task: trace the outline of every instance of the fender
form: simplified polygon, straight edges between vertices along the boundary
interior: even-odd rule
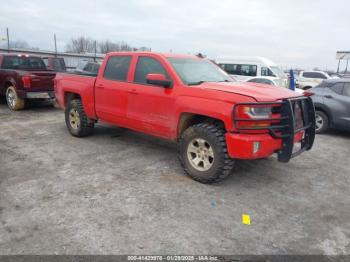
[[[177,122],[175,131],[177,136],[177,131],[179,128],[181,118],[183,114],[187,113],[205,116],[216,119],[220,120],[224,123],[226,131],[233,131],[233,106],[232,102],[227,101],[223,100],[216,100],[208,98],[195,97],[187,96],[179,96],[176,102],[177,106],[176,116]],[[254,99],[245,96],[233,94],[229,94],[237,97],[233,101],[237,102],[251,100],[251,102],[254,102]]]
[[[8,77],[10,76],[6,77],[3,83],[4,83],[4,85],[0,87],[1,89],[0,88],[0,93],[5,94],[6,92],[6,88],[8,85],[8,83],[16,88],[16,82],[14,78],[12,77]]]
[[[332,126],[333,124],[333,117],[331,111],[326,105],[316,102],[317,103],[314,103],[315,110],[320,109],[320,110],[325,112],[329,118],[329,122]]]

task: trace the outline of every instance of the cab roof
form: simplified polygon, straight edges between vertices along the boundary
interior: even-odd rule
[[[198,59],[202,59],[194,55],[184,54],[165,53],[153,52],[137,52],[139,51],[134,52],[130,51],[131,52],[111,52],[107,54],[110,55],[145,55],[150,54],[159,55],[168,58],[187,58]]]

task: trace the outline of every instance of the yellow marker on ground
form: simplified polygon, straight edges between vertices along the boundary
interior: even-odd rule
[[[250,225],[251,223],[250,216],[246,214],[242,214],[242,223],[246,225]]]

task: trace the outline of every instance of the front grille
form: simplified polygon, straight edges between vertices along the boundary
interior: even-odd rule
[[[243,133],[246,132],[261,130],[268,130],[271,136],[275,138],[282,139],[282,148],[278,153],[278,159],[282,162],[288,162],[293,157],[306,150],[310,150],[313,144],[315,136],[315,112],[313,103],[310,97],[300,97],[296,98],[285,99],[281,102],[263,103],[245,103],[236,105],[234,109],[234,123],[236,130]],[[277,115],[280,117],[274,117],[262,120],[265,121],[271,121],[271,125],[260,127],[248,127],[240,128],[240,122],[245,121],[256,121],[256,119],[242,119],[236,118],[235,112],[237,106],[243,106],[266,105],[273,106],[272,113]],[[304,135],[301,144],[301,149],[293,154],[294,138],[296,134],[301,132],[304,131]]]

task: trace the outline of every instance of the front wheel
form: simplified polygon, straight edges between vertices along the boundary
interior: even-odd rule
[[[87,136],[92,134],[94,126],[94,122],[91,121],[86,115],[82,105],[81,100],[77,99],[73,99],[75,100],[71,100],[66,108],[65,113],[65,119],[67,127],[69,131],[73,136],[82,137]]]
[[[329,122],[328,117],[324,112],[320,111],[316,111],[315,115],[316,125],[315,131],[317,134],[321,134],[326,132],[329,128]]]
[[[230,175],[234,167],[235,161],[228,156],[224,129],[212,124],[204,123],[194,125],[185,130],[185,131],[181,137],[179,145],[179,154],[181,163],[186,173],[195,180],[204,183],[211,183],[220,181]]]
[[[15,111],[23,109],[25,105],[25,101],[19,97],[17,93],[15,88],[12,86],[11,86],[7,88],[6,93],[6,99],[8,107],[12,110]]]

